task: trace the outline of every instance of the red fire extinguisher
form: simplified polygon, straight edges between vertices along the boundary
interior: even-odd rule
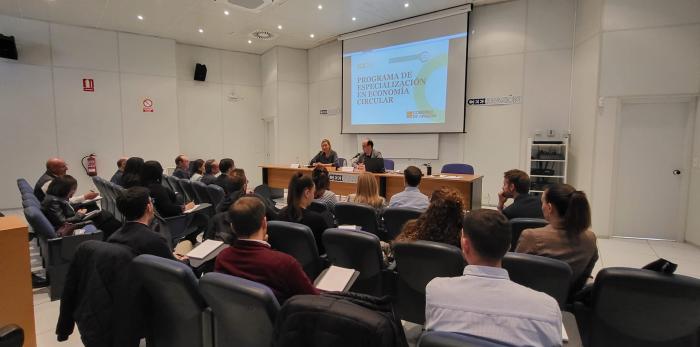
[[[86,172],[88,176],[96,176],[97,174],[96,161],[96,155],[93,153],[86,156],[81,159],[81,163]],[[85,161],[87,158],[87,165],[86,167]]]

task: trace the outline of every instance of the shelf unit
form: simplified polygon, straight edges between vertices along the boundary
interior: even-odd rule
[[[537,139],[529,138],[527,152],[530,156],[527,162],[527,168],[526,172],[530,175],[531,180],[530,195],[537,195],[542,194],[548,185],[555,183],[566,183],[567,179],[568,161],[568,153],[569,139],[565,138],[557,140],[541,139]]]

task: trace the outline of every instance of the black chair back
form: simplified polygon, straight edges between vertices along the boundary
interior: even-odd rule
[[[201,278],[199,285],[200,292],[214,313],[214,347],[234,346],[269,347],[273,336],[274,322],[280,307],[271,289],[262,284],[226,274],[209,272]]]
[[[136,271],[143,283],[152,305],[147,317],[149,330],[147,334],[147,346],[164,347],[192,347],[203,346],[205,337],[210,328],[203,325],[206,303],[199,292],[197,279],[189,266],[177,261],[144,254],[135,258],[133,262]]]
[[[179,183],[179,178],[172,176],[168,175],[164,175],[164,178],[167,179],[169,185],[173,191],[174,192],[181,195],[185,196],[185,193],[182,187]]]
[[[176,187],[173,187],[170,182],[169,175],[163,174],[162,177],[161,181],[161,185],[167,188],[168,188],[174,192],[178,191],[177,190]]]
[[[313,281],[318,275],[322,269],[322,263],[319,255],[314,236],[310,228],[305,225],[296,223],[279,221],[270,221],[268,224],[268,241],[273,249],[286,253],[294,257],[302,266],[308,277]]]
[[[419,324],[423,324],[425,319],[425,290],[428,283],[436,277],[454,277],[462,275],[465,265],[460,248],[451,245],[428,241],[415,241],[404,243],[393,243],[392,245],[398,273],[397,286],[396,305],[399,317],[404,320],[410,321]]]
[[[339,225],[356,225],[361,226],[362,230],[377,235],[382,240],[386,239],[385,235],[379,234],[378,222],[376,209],[370,206],[361,204],[346,202],[340,202],[335,205],[335,215]]]
[[[101,208],[110,212],[111,214],[113,211],[113,206],[110,204],[116,199],[112,199],[111,192],[109,192],[107,186],[102,178],[98,176],[93,176],[92,179],[93,183],[97,189],[100,195],[102,196],[103,200],[100,201]]]
[[[194,191],[197,196],[199,203],[207,203],[211,204],[215,207],[217,206],[213,205],[211,197],[207,189],[207,185],[201,182],[197,181],[190,181],[190,183]]]
[[[187,199],[187,200],[192,201],[198,204],[202,203],[191,184],[191,181],[188,179],[178,179],[178,181],[186,195]]]
[[[224,197],[225,193],[222,187],[219,186],[214,184],[209,184],[211,185],[207,185],[207,190],[211,198],[212,202],[211,201],[212,207],[213,205],[216,210],[216,207],[220,204]]]
[[[417,347],[510,347],[511,345],[499,343],[499,342],[479,337],[463,334],[447,332],[430,331],[423,334],[420,339]]]
[[[588,346],[594,347],[603,346],[641,346],[645,347],[668,346],[698,346],[698,332],[700,328],[700,279],[678,275],[669,275],[647,270],[627,268],[605,268],[597,274],[593,289],[593,311]]]
[[[542,219],[534,218],[514,218],[509,221],[510,222],[512,235],[510,252],[514,251],[516,247],[521,234],[523,230],[527,229],[536,228],[540,228],[545,226],[549,224],[546,220]]]
[[[555,259],[534,255],[518,253],[507,253],[502,262],[502,267],[508,271],[510,279],[514,282],[537,291],[543,292],[553,297],[563,309],[566,303],[572,278],[572,271],[569,265],[562,261]]]
[[[383,211],[383,216],[385,228],[386,233],[389,240],[394,240],[400,233],[404,226],[406,222],[413,219],[417,219],[421,215],[423,211],[418,210],[409,208],[388,208]]]
[[[24,332],[22,328],[15,324],[12,324],[0,327],[0,347],[22,347],[24,342]]]
[[[328,260],[330,264],[359,271],[359,276],[350,291],[378,296],[382,296],[384,291],[382,286],[383,280],[382,274],[383,264],[383,258],[379,239],[375,235],[365,232],[332,228],[325,231],[322,236],[323,243],[325,247]]]

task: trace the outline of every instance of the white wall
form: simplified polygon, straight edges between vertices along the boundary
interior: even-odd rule
[[[698,213],[700,210],[700,99],[696,99],[697,110],[695,116],[694,144],[692,149],[693,163],[690,172],[690,183],[688,207],[688,214],[686,224],[686,241],[690,242],[696,245],[700,245],[700,213]]]
[[[570,97],[575,4],[573,0],[520,0],[493,5],[477,6],[470,15],[469,59],[467,97],[486,96],[523,95],[523,104],[488,107],[468,106],[467,111],[467,134],[439,134],[438,159],[430,161],[437,171],[445,162],[465,162],[474,165],[476,172],[484,176],[483,195],[485,204],[495,204],[502,181],[502,173],[511,168],[525,168],[527,139],[535,130],[554,129],[559,132],[569,130]],[[309,50],[309,140],[308,157],[319,151],[321,138],[329,138],[339,155],[348,158],[359,151],[358,136],[340,133],[341,115],[319,115],[319,110],[340,108],[342,94],[341,45],[336,41]],[[396,168],[401,169],[409,165],[420,165],[429,160],[396,159]],[[382,143],[375,142],[377,149],[382,150]],[[409,143],[411,134],[406,136]]]
[[[165,166],[174,166],[173,160],[180,151],[189,154],[191,158],[219,158],[225,155],[234,158],[238,166],[246,168],[252,185],[261,182],[258,164],[264,147],[261,108],[260,56],[178,45],[173,40],[0,16],[0,32],[16,36],[20,59],[16,61],[0,59],[0,120],[0,157],[13,159],[0,180],[0,208],[12,208],[20,205],[15,179],[22,176],[33,184],[43,171],[46,159],[52,156],[62,156],[68,163],[70,173],[78,179],[81,192],[93,186],[81,167],[80,159],[87,154],[96,153],[98,157],[98,173],[105,178],[112,177],[117,159],[122,156],[140,156],[147,160],[158,160]],[[209,68],[208,81],[195,85],[192,81],[194,61],[207,63]],[[95,92],[82,92],[82,78],[92,78],[95,82]],[[154,112],[145,114],[141,103],[145,97],[154,101]],[[232,94],[240,97],[235,103],[227,97]]]

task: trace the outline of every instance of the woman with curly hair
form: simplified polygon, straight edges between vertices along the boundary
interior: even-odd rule
[[[419,240],[431,241],[444,243],[460,247],[460,233],[462,226],[462,222],[464,215],[464,199],[461,193],[453,187],[442,187],[432,193],[430,204],[426,211],[417,219],[408,221],[404,226],[401,232],[395,239],[396,242],[409,242]]]

